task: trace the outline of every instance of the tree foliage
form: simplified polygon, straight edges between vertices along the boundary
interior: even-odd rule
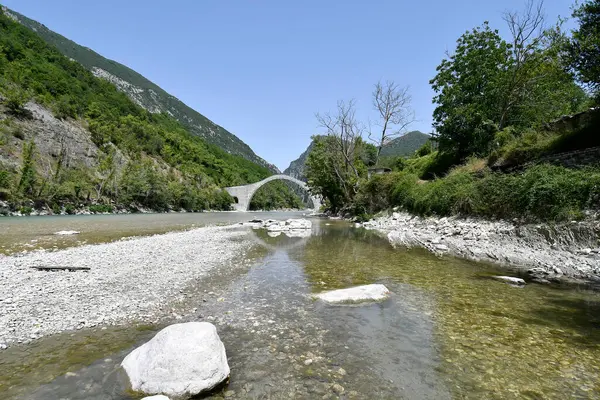
[[[454,153],[459,160],[472,155],[487,156],[496,131],[508,126],[531,127],[572,112],[579,111],[586,99],[584,93],[564,70],[559,55],[561,37],[556,30],[542,30],[543,19],[540,15],[541,10],[530,1],[524,13],[507,13],[505,17],[512,35],[510,42],[503,39],[497,30],[491,28],[487,22],[481,26],[465,33],[458,39],[455,51],[437,67],[437,74],[431,81],[435,95],[434,125],[437,131],[441,151]]]
[[[567,46],[567,50],[570,66],[580,81],[589,86],[596,95],[600,97],[600,0],[589,0],[582,3],[579,7],[574,10],[573,15],[579,22],[579,27],[573,31],[572,37]]]

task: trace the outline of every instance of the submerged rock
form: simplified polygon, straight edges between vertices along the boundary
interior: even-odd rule
[[[390,291],[382,284],[369,284],[371,285],[366,285],[349,288],[330,291],[321,293],[314,296],[315,297],[329,303],[356,303],[368,301],[382,301],[389,297]]]
[[[492,276],[492,280],[493,279],[505,282],[510,284],[517,285],[525,285],[526,283],[523,279],[515,277],[505,276]]]
[[[79,231],[69,230],[62,230],[64,231],[59,231],[54,234],[57,235],[73,235],[81,233]]]
[[[121,365],[125,370],[131,383],[132,390],[148,394],[163,394],[174,398],[185,399],[213,389],[228,378],[230,371],[227,361],[225,348],[218,335],[215,326],[207,322],[190,322],[171,325],[158,332],[153,339],[131,352],[123,361]]]

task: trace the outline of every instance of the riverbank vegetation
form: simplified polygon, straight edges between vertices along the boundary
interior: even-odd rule
[[[318,154],[309,155],[307,168],[309,183],[315,192],[323,195],[330,211],[365,216],[396,206],[414,213],[425,215],[443,215],[460,214],[499,218],[515,217],[540,220],[563,220],[583,217],[586,210],[600,209],[600,126],[600,110],[591,108],[600,102],[600,55],[597,51],[600,41],[597,23],[600,19],[600,1],[588,0],[576,8],[573,15],[580,24],[570,36],[557,25],[550,27],[544,17],[542,3],[528,2],[523,13],[505,12],[504,19],[512,36],[504,38],[487,23],[465,33],[458,39],[456,49],[441,62],[430,82],[435,93],[434,132],[431,140],[410,157],[401,157],[388,164],[393,169],[392,173],[369,178],[362,160],[344,157],[343,152],[327,153],[325,163]],[[339,147],[361,148],[360,137],[343,137],[328,130],[328,140],[337,142]],[[350,180],[333,169],[326,178],[319,175],[337,164],[356,172]],[[340,199],[335,189],[349,184],[352,188],[351,194]],[[376,105],[378,89],[376,84],[373,98]]]
[[[109,82],[95,77],[80,64],[62,55],[33,32],[0,12],[0,200],[9,203],[14,210],[44,207],[51,210],[70,210],[86,205],[122,206],[134,210],[141,207],[155,210],[182,209],[190,210],[229,209],[232,199],[221,187],[256,182],[272,174],[269,170],[240,156],[234,156],[192,134],[168,114],[150,113],[136,104]],[[77,143],[65,143],[69,138],[62,131],[53,132],[43,139],[29,129],[34,122],[31,103],[51,112],[54,117],[85,130],[93,143],[81,151],[94,155],[92,161],[77,158],[72,150]],[[56,142],[55,154],[49,154],[38,144],[40,140]]]

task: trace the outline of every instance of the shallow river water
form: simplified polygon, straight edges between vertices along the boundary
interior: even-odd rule
[[[192,312],[181,320],[202,320],[214,322],[225,345],[232,373],[229,383],[209,398],[255,399],[517,399],[600,399],[600,294],[581,287],[529,285],[519,288],[489,279],[492,274],[509,274],[508,270],[449,257],[439,258],[421,250],[394,249],[375,233],[340,222],[314,219],[310,237],[269,236],[265,231],[248,229],[248,237],[256,243],[256,250],[234,270],[222,271],[185,290],[194,293],[179,306]],[[126,391],[126,382],[117,365],[130,350],[153,336],[160,326],[132,326],[121,328],[85,330],[42,339],[26,346],[10,348],[0,354],[0,389],[6,399],[139,399]],[[332,306],[310,299],[313,293],[365,283],[384,283],[393,295],[383,303],[358,306]],[[232,220],[208,223],[244,221],[257,214],[230,213]]]

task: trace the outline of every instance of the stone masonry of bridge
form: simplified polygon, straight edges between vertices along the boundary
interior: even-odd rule
[[[287,175],[278,174],[270,176],[261,181],[252,184],[230,187],[226,187],[225,190],[233,197],[237,199],[237,203],[233,204],[234,209],[240,211],[247,211],[254,193],[262,186],[267,183],[274,180],[286,180],[296,184],[308,192],[308,187],[305,182],[299,180]],[[311,195],[311,199],[313,203],[315,212],[319,211],[321,206],[321,202],[319,198]]]

